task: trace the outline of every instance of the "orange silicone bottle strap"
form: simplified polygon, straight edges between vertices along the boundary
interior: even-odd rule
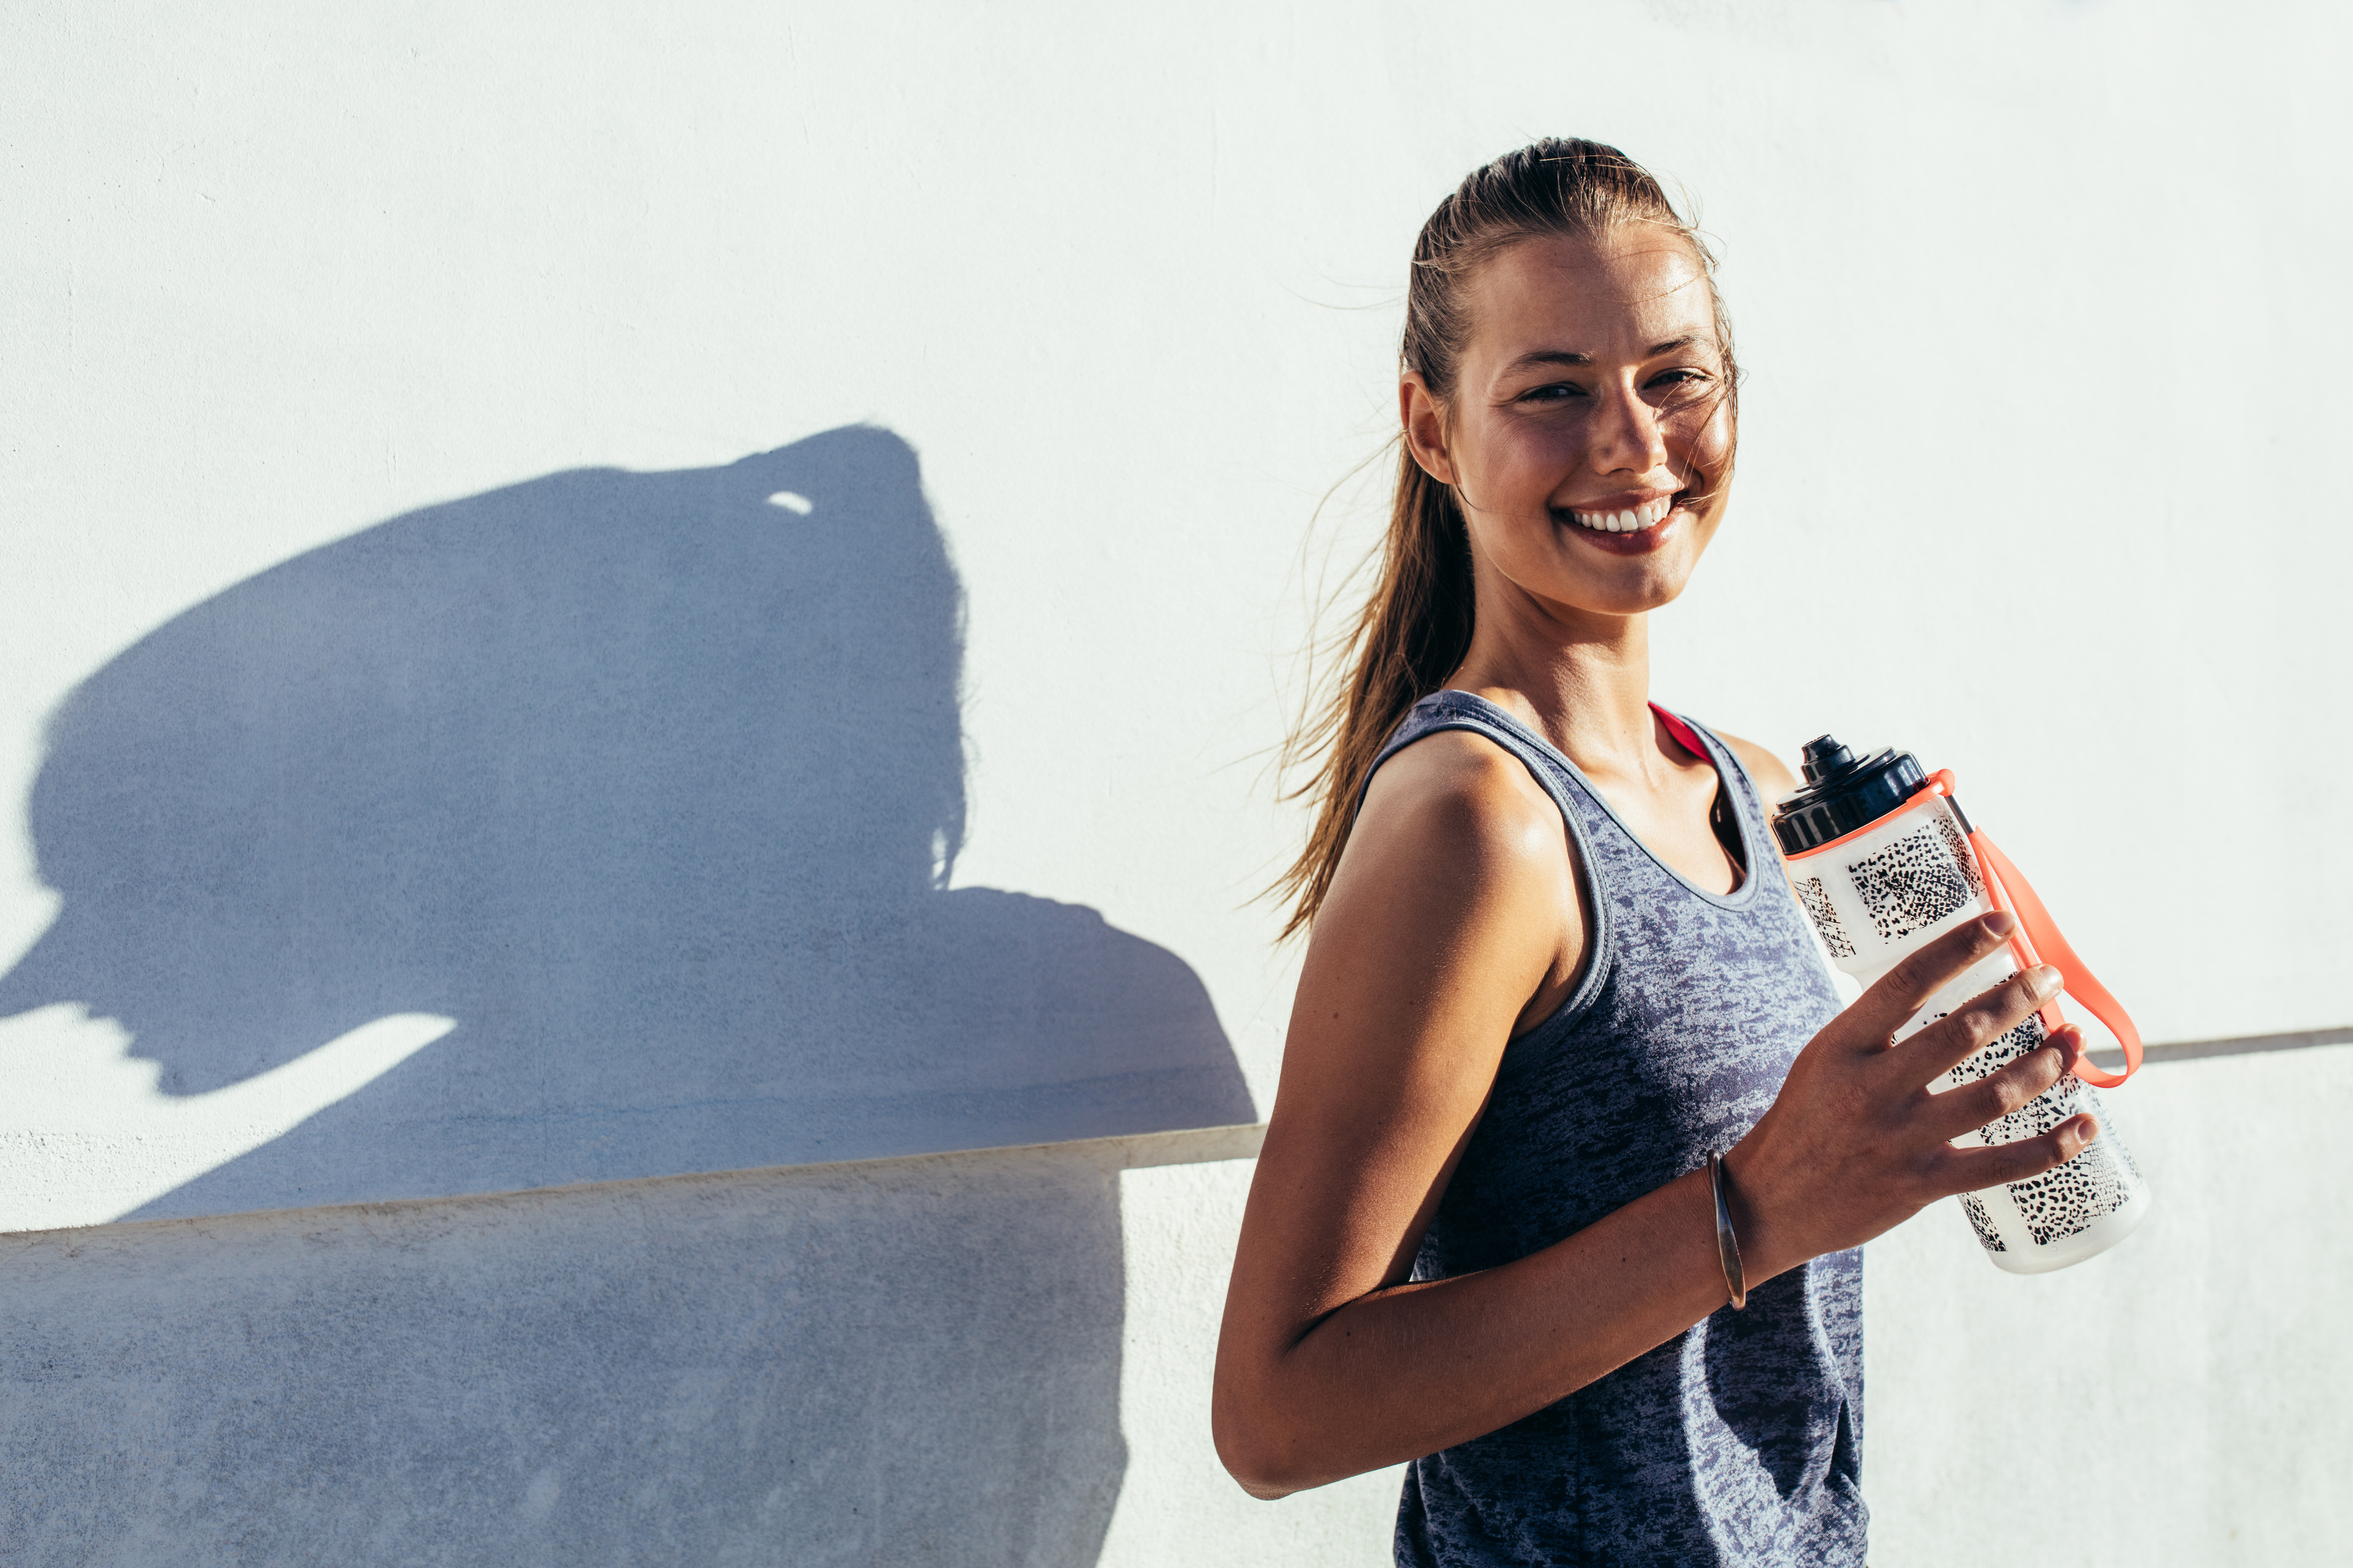
[[[2112,1075],[2083,1058],[2074,1068],[2075,1076],[2098,1088],[2113,1088],[2122,1084],[2141,1068],[2144,1052],[2138,1030],[2120,1004],[2076,954],[2021,872],[1980,829],[1969,836],[1991,882],[1997,879],[2008,893],[2021,929],[2030,934],[2042,959],[2061,970],[2066,990],[2113,1033],[2125,1052],[2125,1071]]]
[[[1968,837],[1991,901],[2014,914],[2019,923],[2011,943],[2026,965],[2047,962],[2061,971],[2065,992],[2074,996],[2116,1036],[2125,1053],[2125,1072],[2113,1075],[2081,1058],[2073,1070],[2078,1078],[2098,1088],[2115,1088],[2128,1079],[2142,1066],[2143,1049],[2138,1030],[2122,1006],[2077,955],[2025,877],[1984,832],[1972,825]],[[1950,770],[1940,770],[1930,779],[1931,791],[1949,797],[1955,787]],[[2055,1004],[2041,1011],[2046,1028],[2056,1030],[2064,1020]]]

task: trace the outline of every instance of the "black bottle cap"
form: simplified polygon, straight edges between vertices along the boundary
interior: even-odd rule
[[[1864,826],[1905,804],[1927,783],[1926,772],[1912,753],[1886,750],[1858,760],[1851,750],[1826,734],[1806,743],[1801,761],[1805,786],[1775,805],[1772,826],[1784,854],[1796,855]]]

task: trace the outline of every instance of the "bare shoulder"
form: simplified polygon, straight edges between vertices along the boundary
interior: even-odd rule
[[[1519,761],[1490,742],[1467,732],[1444,731],[1399,752],[1373,778],[1351,843],[1361,837],[1371,847],[1398,835],[1443,842],[1459,849],[1514,858],[1529,853],[1546,859],[1563,850],[1566,840],[1558,808]]]
[[[1583,954],[1585,928],[1560,811],[1516,758],[1482,736],[1441,731],[1402,750],[1377,773],[1308,937],[1261,1176],[1398,1193],[1429,1194],[1478,1114],[1507,1041],[1552,1009]],[[1376,1282],[1403,1276],[1412,1250],[1398,1238],[1419,1228],[1409,1204],[1380,1244]]]
[[[1558,807],[1517,759],[1481,736],[1441,731],[1397,753],[1374,777],[1311,938],[1307,966],[1311,979],[1344,953],[1427,975],[1475,950],[1480,988],[1495,996],[1514,993],[1511,1010],[1545,986],[1546,976],[1581,953],[1584,930],[1567,833]]]
[[[1756,742],[1719,731],[1718,736],[1733,752],[1757,784],[1768,804],[1796,791],[1799,784],[1788,767],[1770,751]]]

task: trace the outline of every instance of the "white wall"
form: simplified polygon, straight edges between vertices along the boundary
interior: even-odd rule
[[[2257,1036],[2353,1024],[2343,689],[2353,661],[2337,598],[2353,556],[2333,475],[2346,408],[2345,20],[2324,6],[1728,5],[1652,5],[349,9],[11,6],[0,31],[0,1228],[99,1227],[24,1243],[1,1293],[16,1342],[116,1379],[145,1416],[15,1429],[10,1454],[149,1500],[49,1506],[45,1561],[77,1561],[76,1529],[126,1563],[203,1558],[170,1524],[164,1475],[256,1461],[171,1414],[164,1366],[234,1319],[258,1345],[398,1343],[405,1229],[495,1223],[558,1275],[645,1180],[801,1162],[1211,1125],[1271,1103],[1291,970],[1254,891],[1296,838],[1267,783],[1320,562],[1350,560],[1379,508],[1378,464],[1305,532],[1319,497],[1386,437],[1401,263],[1419,218],[1470,165],[1543,132],[1608,138],[1701,195],[1749,373],[1736,512],[1691,594],[1660,626],[1660,700],[1785,751],[1826,727],[1944,764],[2155,1041]],[[1930,1215],[1873,1254],[1871,1486],[1885,1556],[1935,1562],[1963,1478],[2008,1473],[2000,1403],[1927,1426],[2011,1354],[2024,1304],[2158,1298],[2179,1339],[2078,1361],[2161,1483],[2110,1534],[2165,1561],[2228,1561],[2208,1528],[2241,1530],[2248,1562],[2316,1561],[2335,1505],[2279,1480],[2353,1457],[2353,1438],[2302,1401],[2324,1384],[2318,1219],[2253,1220],[2322,1178],[2320,1132],[2352,1106],[2328,1048],[2164,1065],[2119,1096],[2165,1206],[2126,1252],[2050,1282],[2000,1279]],[[1102,1426],[1103,1315],[1055,1318],[1115,1505],[1103,1560],[1155,1561],[1183,1521],[1213,1521],[1229,1561],[1376,1560],[1386,1483],[1260,1510],[1208,1469],[1196,1385],[1241,1163],[1130,1172],[1109,1248],[1127,1279],[1118,1429]],[[776,651],[767,688],[712,694],[763,571],[809,584],[849,637]],[[450,1382],[373,1362],[333,1396],[406,1413],[361,1452],[393,1491],[450,1417]],[[822,752],[759,696],[855,691],[886,720],[876,772],[802,776],[775,760]],[[881,779],[951,779],[959,749],[970,837],[944,893],[906,879],[922,846]],[[520,1501],[486,1489],[454,1535],[385,1522],[382,1548],[461,1558],[505,1508],[592,1533],[519,1437]],[[921,465],[839,461],[807,517],[764,503],[813,437],[866,423]],[[308,1218],[112,1223],[586,1182],[602,1195]],[[82,1306],[120,1277],[168,1306],[135,1356]],[[459,1247],[434,1277],[456,1320],[509,1277]],[[746,775],[813,849],[771,861]],[[784,749],[699,774],[677,762],[749,732]],[[290,886],[338,917],[290,932],[258,914]],[[212,1396],[266,1398],[259,1363],[209,1361]],[[628,552],[649,521],[699,540],[690,561]],[[592,1348],[657,1378],[672,1365],[617,1330]],[[301,1515],[257,1501],[235,1528],[292,1539]],[[66,1409],[89,1384],[48,1371],[25,1410]],[[359,802],[396,828],[339,838]],[[2245,1224],[2268,1265],[2221,1261]],[[756,1269],[711,1300],[749,1312]],[[490,822],[498,870],[456,829]]]

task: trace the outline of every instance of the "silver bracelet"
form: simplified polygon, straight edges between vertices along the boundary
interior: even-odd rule
[[[1708,1157],[1708,1167],[1715,1210],[1716,1235],[1722,1268],[1730,1296],[1730,1305],[1736,1310],[1745,1310],[1746,1295],[1745,1276],[1728,1205],[1721,1157],[1712,1152]]]

